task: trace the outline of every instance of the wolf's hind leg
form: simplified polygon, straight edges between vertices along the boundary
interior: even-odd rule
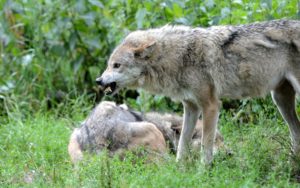
[[[202,151],[201,151],[204,156],[202,156],[202,162],[205,164],[209,164],[212,162],[213,158],[213,149],[215,138],[217,127],[218,118],[219,114],[220,104],[219,100],[216,98],[212,98],[211,100],[207,101],[207,102],[203,107],[203,121],[202,140]]]
[[[290,82],[290,81],[285,80],[281,85],[274,90],[272,92],[272,97],[280,112],[284,119],[288,124],[293,146],[293,151],[296,156],[300,157],[300,123],[296,113],[295,106],[295,97],[296,93],[295,90]]]

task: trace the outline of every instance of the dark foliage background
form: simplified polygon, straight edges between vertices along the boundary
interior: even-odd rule
[[[99,101],[103,93],[99,93],[94,80],[104,69],[109,55],[118,42],[132,30],[161,26],[167,24],[180,24],[205,27],[212,25],[229,24],[238,24],[282,18],[298,19],[300,16],[298,0],[281,1],[277,0],[263,0],[259,1],[241,0],[189,0],[169,0],[165,1],[157,0],[101,0],[5,0],[0,2],[0,113],[3,117],[8,112],[17,108],[24,113],[40,110],[45,110],[81,96],[85,97],[86,101]],[[151,109],[181,111],[180,105],[173,103],[169,99],[159,96],[153,97],[144,92],[124,91],[113,99],[122,102],[126,102],[137,109],[145,111]],[[248,101],[237,102],[225,101],[224,105],[226,109],[243,107],[248,104]],[[251,104],[256,110],[263,107],[261,101],[257,101]]]

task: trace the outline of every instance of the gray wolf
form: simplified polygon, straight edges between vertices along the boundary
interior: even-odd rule
[[[112,102],[104,101],[99,104],[82,124],[80,128],[76,128],[71,135],[70,141],[68,147],[68,151],[72,161],[75,163],[83,158],[83,152],[86,151],[93,153],[98,153],[106,149],[107,149],[110,155],[118,154],[122,155],[126,151],[131,150],[133,151],[139,147],[143,147],[147,150],[162,154],[166,152],[167,147],[162,133],[152,123],[143,121],[136,122],[136,116],[133,114]]]
[[[179,137],[181,130],[182,117],[174,114],[163,114],[155,112],[151,112],[144,114],[130,110],[125,104],[117,106],[114,102],[111,102],[104,101],[99,104],[83,123],[80,128],[75,128],[71,136],[68,150],[72,160],[74,163],[82,159],[84,151],[95,153],[97,153],[104,149],[107,149],[111,155],[118,154],[122,154],[122,152],[142,146],[153,151],[159,151],[159,153],[168,152],[164,147],[168,148],[172,152],[176,152]],[[192,148],[195,150],[200,148],[201,142],[202,121],[198,120],[196,127],[193,134],[192,143]],[[216,141],[214,146],[215,152],[221,148],[225,148],[222,135],[217,131]],[[138,137],[132,142],[133,139],[130,134],[135,131],[139,131],[144,130],[148,131],[146,137]],[[153,142],[152,138],[159,138],[153,143],[145,145],[145,140],[149,142]],[[126,130],[123,125],[127,126],[132,131],[123,131]],[[156,131],[159,130],[163,136],[164,140],[162,140],[160,134]],[[125,138],[129,138],[126,143],[121,141]],[[153,129],[151,123],[158,129]],[[106,134],[104,133],[110,131],[111,133]],[[134,147],[130,145],[134,142]],[[151,127],[149,130],[149,123]],[[169,145],[165,146],[167,142]],[[114,135],[114,138],[110,138]],[[133,124],[137,126],[132,126]]]
[[[296,156],[300,156],[300,124],[295,109],[295,95],[300,93],[300,21],[286,20],[276,20],[272,21],[235,26],[215,26],[207,28],[194,28],[183,26],[165,26],[161,28],[133,31],[115,49],[109,58],[107,68],[96,81],[102,88],[113,94],[123,87],[140,88],[155,94],[161,94],[183,102],[184,114],[183,127],[177,152],[177,160],[184,158],[187,154],[189,142],[201,110],[203,115],[202,150],[204,164],[211,164],[213,157],[213,143],[215,137],[221,98],[240,99],[248,97],[261,97],[271,92],[273,100],[289,127],[292,143],[293,151]]]

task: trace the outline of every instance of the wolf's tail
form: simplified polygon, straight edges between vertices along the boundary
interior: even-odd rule
[[[81,160],[82,160],[83,156],[82,150],[78,141],[79,131],[80,130],[76,128],[73,132],[70,138],[70,141],[68,147],[68,151],[70,156],[73,163],[75,163]]]

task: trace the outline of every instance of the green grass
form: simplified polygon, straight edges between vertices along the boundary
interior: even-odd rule
[[[161,26],[167,24],[180,24],[205,27],[210,25],[239,24],[283,18],[300,19],[300,6],[297,0],[282,1],[278,0],[242,0],[231,1],[226,0],[186,1],[171,0],[167,1],[155,0],[132,1],[98,0],[73,0],[65,1],[57,0],[47,1],[43,0],[31,1],[18,0],[12,1],[0,1],[0,170],[0,187],[262,187],[300,187],[291,176],[300,163],[290,165],[290,143],[288,129],[270,100],[245,100],[238,102],[226,101],[232,105],[222,112],[219,126],[227,144],[233,150],[233,156],[229,157],[222,151],[215,156],[214,166],[208,169],[202,166],[197,158],[185,164],[175,163],[175,157],[171,155],[159,162],[148,163],[131,155],[127,156],[125,161],[107,158],[104,154],[100,156],[89,156],[77,167],[72,166],[67,151],[68,138],[73,128],[79,124],[91,109],[90,103],[96,96],[94,80],[104,69],[109,55],[118,42],[130,31]],[[131,106],[140,111],[147,111],[151,109],[176,112],[182,112],[181,106],[163,97],[153,97],[141,91],[138,97],[128,98],[125,91],[110,100],[125,101]],[[229,108],[239,108],[237,112]],[[102,95],[98,93],[98,100]]]
[[[255,124],[251,123],[241,124],[233,121],[229,113],[222,113],[219,126],[225,138],[227,146],[231,148],[233,155],[228,157],[224,151],[217,153],[212,167],[205,167],[201,165],[199,157],[178,165],[175,161],[175,156],[169,155],[159,161],[149,162],[144,158],[137,158],[131,154],[127,155],[123,162],[116,158],[109,158],[104,154],[96,156],[87,156],[84,161],[75,167],[71,164],[67,151],[67,147],[69,136],[72,130],[86,115],[86,111],[78,110],[79,106],[75,104],[71,105],[69,111],[57,113],[57,111],[33,114],[27,117],[15,117],[12,112],[9,118],[0,127],[0,187],[262,187],[300,187],[292,177],[292,167],[289,156],[290,150],[288,128],[278,115],[273,119],[262,112],[258,113]]]

